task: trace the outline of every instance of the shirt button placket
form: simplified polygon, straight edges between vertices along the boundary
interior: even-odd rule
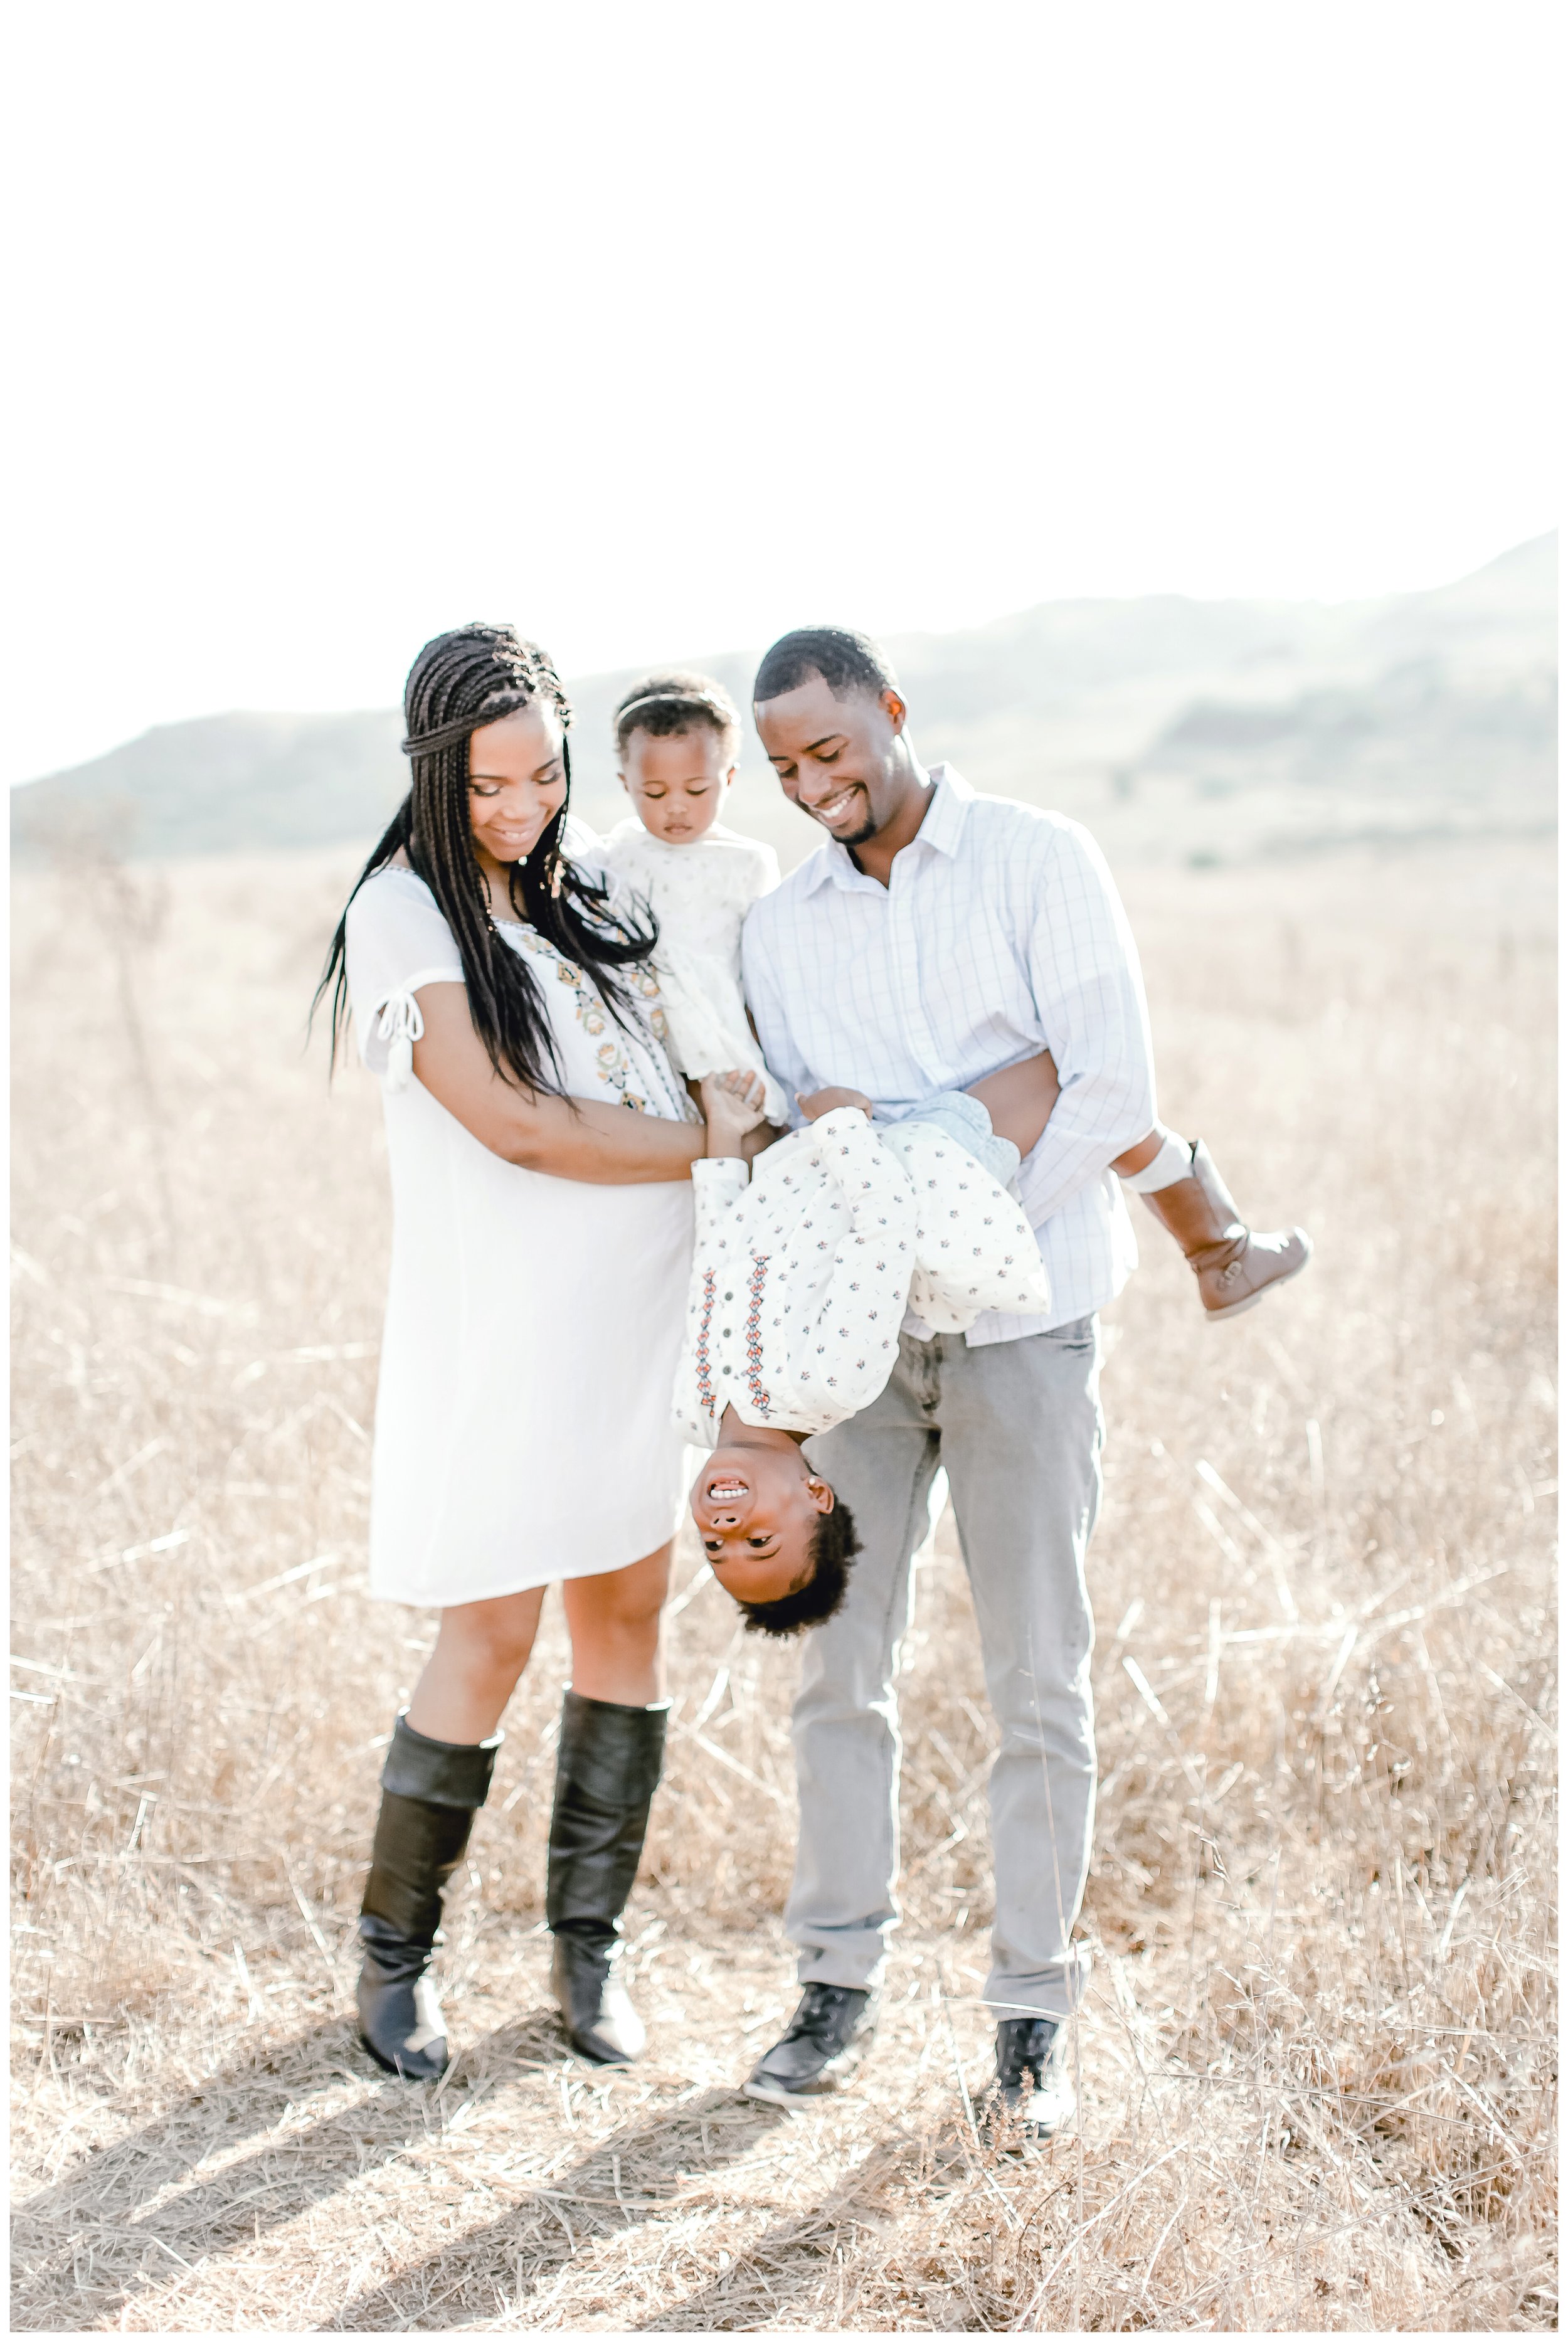
[[[905,1046],[927,1089],[942,1088],[948,1073],[922,1003],[919,931],[922,895],[930,892],[920,884],[930,860],[930,850],[914,844],[895,857],[890,875],[889,903],[894,987]]]

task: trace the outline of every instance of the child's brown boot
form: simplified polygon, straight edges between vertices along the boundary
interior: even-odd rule
[[[1263,1234],[1252,1232],[1242,1220],[1204,1146],[1200,1140],[1192,1146],[1193,1175],[1144,1196],[1144,1201],[1176,1240],[1196,1276],[1203,1307],[1213,1321],[1230,1317],[1253,1306],[1269,1287],[1298,1275],[1312,1256],[1312,1240],[1301,1227]]]

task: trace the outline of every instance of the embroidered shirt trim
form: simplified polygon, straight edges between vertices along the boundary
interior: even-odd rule
[[[761,1320],[764,1286],[771,1255],[764,1254],[755,1256],[749,1281],[750,1306],[745,1326],[746,1377],[754,1404],[765,1414],[772,1408],[771,1396],[763,1382]]]

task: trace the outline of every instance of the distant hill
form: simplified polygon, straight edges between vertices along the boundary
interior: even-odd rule
[[[1115,859],[1233,859],[1339,839],[1546,830],[1554,819],[1556,537],[1522,545],[1473,575],[1434,591],[1341,605],[1193,600],[1178,596],[1049,603],[981,628],[891,641],[921,755],[954,760],[977,787],[1054,806],[1090,823]],[[111,826],[133,855],[162,856],[283,848],[373,839],[407,786],[397,711],[323,716],[236,714],[161,726],[92,762],[12,791],[13,849],[25,860],[83,817]],[[625,809],[610,754],[609,713],[634,668],[574,682],[575,804],[587,821],[603,827]],[[819,834],[784,803],[750,737],[732,817],[797,861]],[[757,655],[750,650],[694,659],[745,706]]]
[[[12,790],[12,844],[24,849],[53,824],[99,810],[124,821],[132,851],[155,856],[329,845],[376,828],[397,800],[403,727],[396,710],[345,715],[228,714],[158,726],[91,762]]]

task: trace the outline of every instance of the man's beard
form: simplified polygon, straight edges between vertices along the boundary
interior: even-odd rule
[[[870,809],[868,801],[866,816],[863,825],[850,834],[830,829],[828,833],[836,842],[846,847],[853,848],[870,840],[876,835],[878,825]],[[829,826],[824,823],[819,823],[824,829]]]

